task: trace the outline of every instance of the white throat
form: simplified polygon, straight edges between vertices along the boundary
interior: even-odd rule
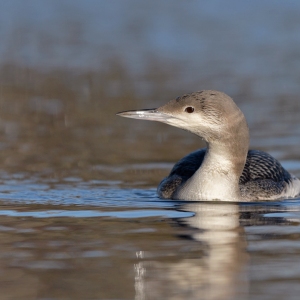
[[[228,154],[226,155],[217,153],[214,151],[207,148],[207,152],[201,166],[192,177],[187,180],[184,184],[176,193],[175,198],[180,199],[191,200],[191,201],[200,199],[204,201],[220,200],[223,201],[239,201],[241,198],[239,188],[239,178],[241,174],[236,174],[235,168],[234,157],[232,157]]]

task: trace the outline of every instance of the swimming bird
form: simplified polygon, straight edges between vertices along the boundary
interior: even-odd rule
[[[158,197],[165,199],[200,201],[210,201],[214,200],[229,201],[240,201],[273,200],[284,198],[291,198],[300,195],[300,180],[289,173],[276,159],[266,152],[255,150],[249,150],[249,132],[247,123],[243,113],[229,96],[222,92],[210,90],[203,90],[178,97],[155,109],[134,110],[121,112],[116,114],[123,117],[162,122],[191,132],[204,139],[207,147],[188,154],[176,163],[168,176],[162,180],[157,189]]]

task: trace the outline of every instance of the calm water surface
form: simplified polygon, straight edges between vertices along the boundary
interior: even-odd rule
[[[156,197],[155,188],[122,187],[122,182],[83,181],[78,178],[66,178],[62,181],[42,179],[24,174],[2,174],[0,193],[0,236],[0,261],[1,267],[0,282],[3,295],[2,299],[283,299],[287,293],[292,296],[287,299],[297,299],[300,283],[300,199],[287,200],[276,202],[244,203],[199,203],[160,200]]]
[[[217,0],[207,1],[70,0],[53,1],[43,0],[1,0],[0,6],[0,300],[127,299],[176,299],[299,300],[300,291],[300,199],[254,203],[195,203],[159,200],[156,195],[156,187],[178,159],[204,145],[198,137],[166,125],[118,118],[114,113],[124,110],[156,107],[184,93],[205,89],[221,90],[232,96],[247,117],[251,135],[251,148],[267,151],[279,159],[288,170],[300,178],[300,35],[300,2],[295,0],[280,1],[268,0],[260,1]]]

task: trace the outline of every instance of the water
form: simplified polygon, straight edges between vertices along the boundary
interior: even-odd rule
[[[55,182],[37,178],[28,179],[22,174],[11,176],[2,174],[3,181],[1,185],[0,262],[2,268],[0,282],[7,299],[114,299],[281,299],[294,290],[289,299],[295,299],[299,284],[300,216],[300,199],[255,203],[198,203],[179,201],[166,201],[157,198],[154,188],[122,188],[119,183],[111,182],[110,186],[92,181],[83,182],[77,178],[68,178],[63,182]]]
[[[296,1],[255,0],[248,3],[235,0],[191,1],[153,1],[145,3],[136,0],[94,1],[1,0],[0,5],[0,153],[0,299],[133,299],[137,300],[156,299],[298,299],[300,291],[300,198],[274,202],[244,203],[196,203],[160,200],[156,195],[156,187],[178,159],[204,145],[197,137],[166,125],[116,117],[115,113],[123,110],[156,107],[183,93],[204,89],[218,89],[231,95],[245,114],[250,128],[251,148],[267,151],[279,159],[288,170],[300,178],[299,125],[300,106],[299,95],[300,4]]]

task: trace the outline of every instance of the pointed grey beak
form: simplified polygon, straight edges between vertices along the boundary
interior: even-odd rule
[[[134,110],[121,112],[116,114],[117,115],[123,117],[131,118],[136,119],[144,120],[157,121],[165,123],[167,120],[171,118],[171,116],[161,112],[157,111],[157,109],[144,109],[142,110]]]

